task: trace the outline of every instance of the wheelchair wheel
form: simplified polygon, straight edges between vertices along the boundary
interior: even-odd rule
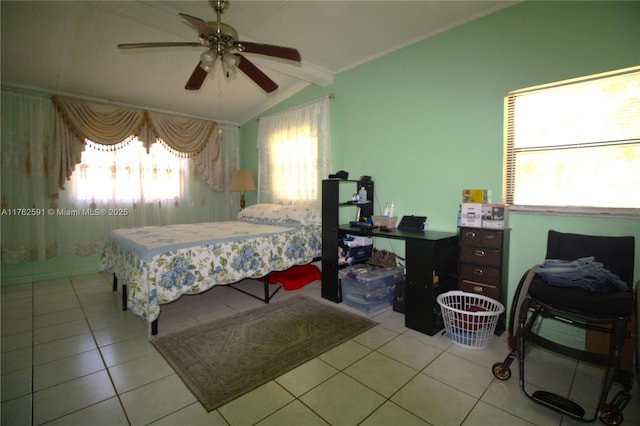
[[[623,415],[621,411],[617,409],[610,407],[603,407],[600,417],[600,421],[605,424],[611,426],[616,425],[620,425],[623,421]]]
[[[493,364],[492,369],[493,375],[498,379],[504,381],[509,380],[511,376],[511,369],[509,368],[504,369],[504,364],[500,362]]]

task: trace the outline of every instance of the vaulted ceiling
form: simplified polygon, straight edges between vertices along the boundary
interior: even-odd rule
[[[280,86],[275,92],[267,94],[241,71],[230,78],[225,78],[219,63],[210,72],[199,91],[187,91],[184,87],[206,47],[170,47],[122,50],[116,47],[121,43],[156,42],[198,42],[198,32],[178,14],[183,13],[210,21],[216,21],[216,14],[209,1],[2,1],[0,5],[1,21],[1,79],[4,84],[206,118],[241,124],[311,84],[330,85],[336,74],[415,42],[511,5],[514,1],[256,1],[231,1],[229,9],[222,15],[222,21],[238,31],[240,40],[297,48],[303,58],[300,64],[246,52],[246,56]]]

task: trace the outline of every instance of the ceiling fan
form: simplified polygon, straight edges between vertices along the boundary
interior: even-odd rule
[[[206,22],[202,19],[182,13],[178,14],[191,24],[199,33],[199,42],[162,42],[119,44],[119,49],[131,49],[138,48],[188,46],[197,47],[206,47],[207,49],[201,56],[198,64],[185,85],[186,90],[199,90],[208,74],[213,68],[219,57],[224,73],[228,77],[239,69],[249,77],[267,93],[271,93],[278,88],[277,84],[242,54],[244,52],[264,55],[297,62],[302,61],[299,51],[293,48],[257,43],[240,41],[236,30],[232,27],[221,22],[221,16],[229,8],[229,2],[225,0],[216,0],[211,2],[217,16],[216,22]]]

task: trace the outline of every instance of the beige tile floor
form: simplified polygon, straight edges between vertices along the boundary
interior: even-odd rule
[[[1,425],[308,425],[575,425],[579,423],[532,402],[523,395],[518,384],[516,367],[512,379],[505,382],[494,379],[490,369],[492,364],[503,359],[507,352],[506,335],[496,338],[488,349],[477,351],[460,348],[440,334],[432,337],[405,328],[403,315],[388,309],[372,316],[380,325],[208,414],[150,343],[147,324],[131,313],[120,311],[120,294],[112,292],[109,275],[91,274],[60,279],[2,287]],[[527,379],[532,390],[541,386],[573,397],[589,409],[594,406],[599,388],[600,369],[533,348],[527,363]],[[187,296],[162,308],[160,335],[260,305],[259,301],[226,287],[217,287],[199,296]],[[640,426],[640,396],[636,381],[633,391],[633,400],[624,412],[624,424]],[[321,300],[319,282],[294,292],[279,291],[273,301],[301,293]],[[246,289],[261,294],[261,283],[246,281],[240,284]],[[338,307],[351,310],[348,306],[324,301]]]

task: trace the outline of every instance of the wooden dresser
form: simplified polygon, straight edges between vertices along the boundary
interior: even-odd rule
[[[459,242],[460,249],[459,264],[459,286],[460,290],[487,296],[499,301],[506,307],[507,305],[508,249],[509,229],[504,230],[479,228],[461,227]],[[506,312],[501,316],[495,334],[501,334],[505,329]]]

